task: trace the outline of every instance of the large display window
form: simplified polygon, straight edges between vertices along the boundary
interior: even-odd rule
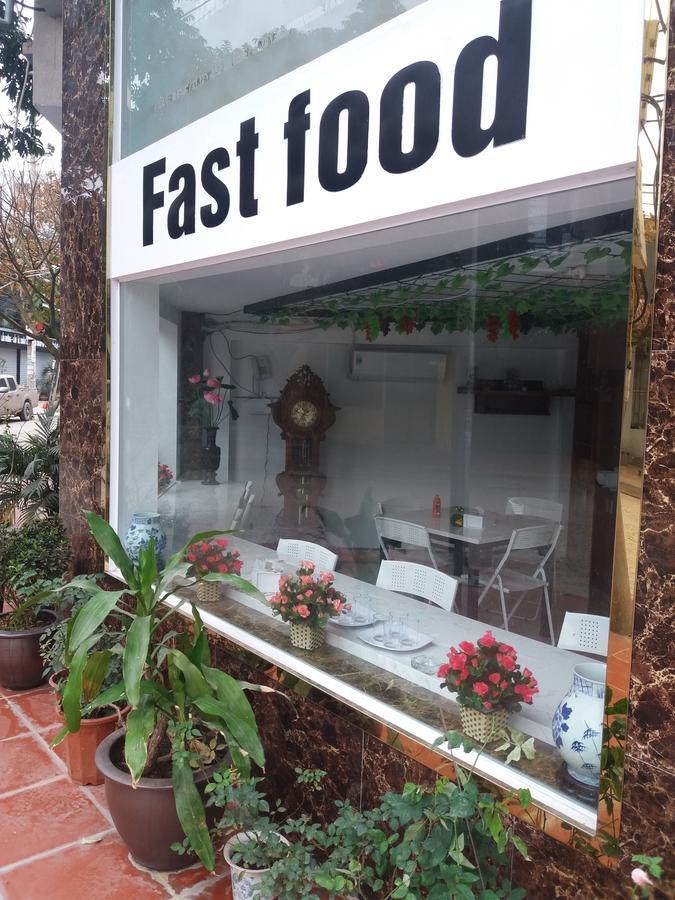
[[[249,22],[232,4],[206,3],[172,23],[181,63],[159,89],[159,56],[142,37],[154,20],[142,4],[122,4],[122,78],[128,107],[118,117],[111,197],[112,348],[111,520],[132,547],[140,530],[151,529],[171,553],[202,529],[233,530],[229,540],[259,598],[226,589],[197,601],[207,626],[429,747],[461,722],[456,690],[478,647],[495,644],[507,670],[515,653],[527,681],[508,722],[530,743],[515,763],[493,743],[480,753],[476,767],[498,785],[529,788],[536,803],[589,833],[595,832],[616,528],[620,520],[622,422],[632,399],[625,386],[636,185],[634,115],[621,113],[620,139],[607,144],[570,135],[569,124],[580,85],[541,84],[548,6],[519,0],[491,3],[488,25],[474,7],[458,2],[459,42],[447,73],[436,61],[453,10],[431,0],[426,3],[296,3],[276,32],[277,3]],[[349,606],[329,621],[322,646],[298,648],[278,613],[285,587],[303,560],[311,561]],[[225,41],[228,70],[213,69],[227,90],[217,101],[208,77],[180,93],[198,63],[182,50]],[[343,71],[347,51],[372,80],[363,91],[337,88],[320,66]],[[617,19],[604,42],[578,46],[604,62],[626,37]],[[611,95],[589,122],[596,131],[611,127],[625,98]],[[476,686],[473,707],[491,711],[495,680]],[[297,90],[312,74],[326,82],[309,97]],[[408,37],[407,57],[393,62],[385,51]],[[640,24],[639,4],[621,3],[624,20]],[[476,753],[442,745],[441,752],[475,763]],[[551,143],[555,102],[567,125]],[[274,36],[255,44],[252,27]],[[254,49],[243,55],[231,48],[243,42]],[[379,51],[381,68],[363,56]],[[232,122],[239,142],[228,144]]]

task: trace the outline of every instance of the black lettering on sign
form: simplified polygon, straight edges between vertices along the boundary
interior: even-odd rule
[[[287,151],[287,206],[295,205],[304,201],[306,163],[306,134],[310,126],[310,115],[307,111],[311,97],[311,91],[307,90],[293,98],[289,106],[288,119],[284,126],[284,136],[288,144]]]
[[[385,87],[381,97],[380,116],[379,155],[381,165],[387,172],[398,174],[412,171],[427,162],[436,150],[439,138],[441,79],[439,68],[429,60],[407,66],[392,77]],[[414,137],[412,149],[404,153],[402,147],[404,102],[404,93],[407,85],[414,85]]]
[[[251,118],[240,125],[240,139],[237,143],[236,148],[237,155],[240,160],[240,179],[239,208],[241,216],[245,218],[256,216],[258,212],[258,201],[255,196],[255,153],[259,145],[259,136],[255,129],[255,118]]]
[[[174,240],[186,234],[193,234],[195,229],[196,181],[195,172],[193,166],[189,164],[184,164],[177,167],[171,175],[169,182],[169,191],[174,192],[180,189],[180,192],[170,205],[167,218],[168,235]]]
[[[143,246],[153,245],[154,240],[154,211],[164,206],[164,191],[154,192],[154,179],[166,172],[166,157],[147,165],[143,169],[143,185],[142,189],[143,201],[142,231],[143,235]]]
[[[216,203],[214,210],[212,203],[203,205],[200,210],[200,218],[203,225],[208,228],[216,227],[224,222],[229,212],[230,206],[230,195],[228,189],[222,181],[214,172],[214,166],[219,172],[230,166],[230,158],[226,148],[218,147],[209,152],[205,158],[201,170],[201,182],[204,189]]]
[[[366,167],[368,155],[369,103],[367,96],[362,91],[349,91],[342,94],[329,103],[324,112],[320,124],[318,174],[321,185],[326,191],[337,192],[352,187],[361,177]],[[347,111],[347,156],[345,169],[342,173],[338,170],[339,136],[340,120],[342,111]]]
[[[522,139],[526,134],[530,57],[532,0],[502,0],[500,10],[499,37],[482,36],[470,42],[459,55],[455,71],[452,129],[452,140],[455,151],[462,157],[472,157],[483,151],[493,139],[495,147]],[[495,113],[492,125],[487,129],[481,129],[481,116],[485,60],[492,55],[497,57],[498,69]]]

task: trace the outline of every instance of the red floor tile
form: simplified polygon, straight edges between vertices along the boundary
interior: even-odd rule
[[[26,787],[37,782],[45,779],[63,775],[63,771],[56,763],[47,750],[43,749],[31,734],[0,743],[0,770],[2,774],[2,781],[0,785],[0,794]]]
[[[22,696],[28,696],[29,693],[40,692],[50,690],[47,685],[36,687],[28,690],[29,691],[23,690],[18,691],[0,686],[0,697],[6,698],[10,698]]]
[[[128,859],[128,851],[116,835],[112,835],[95,844],[80,844],[42,859],[28,863],[0,876],[0,888],[7,900],[86,900],[150,900],[154,898],[169,899],[170,892],[150,875],[134,867]]]
[[[229,877],[224,877],[217,881],[212,881],[205,883],[203,889],[198,891],[194,891],[189,895],[191,899],[200,900],[232,900],[232,895],[230,881]],[[14,900],[14,898],[8,898],[8,900]]]
[[[49,744],[59,734],[62,729],[62,725],[52,727],[52,728],[41,733],[41,737]],[[50,752],[56,754],[65,764],[66,760],[66,747],[65,742],[61,742],[56,748],[50,748]]]
[[[25,859],[31,856],[109,829],[110,825],[97,810],[83,792],[65,778],[40,787],[30,788],[8,797],[0,798],[0,867]],[[96,880],[96,871],[100,870],[108,876],[105,865],[100,865],[94,870],[85,870],[86,879],[93,884]],[[24,893],[21,900],[40,896],[55,900],[55,895],[48,892],[40,894]],[[19,739],[1,744],[0,753],[4,754],[5,747],[22,742]],[[80,895],[73,891],[69,895],[71,899],[90,896],[90,890]]]
[[[228,872],[228,866],[224,859],[222,850],[218,850],[216,856],[216,875],[211,877],[201,864],[192,866],[182,871],[169,874],[169,882],[172,889],[178,893],[192,888],[201,883],[210,885],[216,882],[219,877]]]
[[[14,714],[6,701],[0,699],[0,740],[18,735],[27,732],[26,727],[17,718]]]
[[[50,689],[12,698],[10,702],[21,710],[37,729],[51,728],[61,723],[62,721],[57,709],[55,695]]]

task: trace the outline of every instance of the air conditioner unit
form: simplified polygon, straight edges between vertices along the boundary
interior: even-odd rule
[[[353,380],[363,381],[422,382],[441,383],[445,378],[447,359],[446,354],[431,352],[398,351],[367,349],[354,349],[351,354],[350,375]]]

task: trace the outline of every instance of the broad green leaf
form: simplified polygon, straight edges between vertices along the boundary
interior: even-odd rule
[[[125,759],[131,775],[134,786],[141,777],[147,761],[147,747],[149,739],[155,725],[155,714],[156,710],[150,698],[144,696],[136,709],[131,710],[127,718],[127,731],[125,741]]]
[[[260,739],[254,714],[249,702],[238,682],[233,678],[221,670],[205,666],[203,670],[210,684],[216,691],[218,698],[224,705],[227,710],[226,724],[236,741],[252,758],[259,766],[264,767],[265,763],[264,753]]]
[[[135,591],[138,587],[138,582],[133,564],[126,553],[118,536],[109,524],[101,517],[90,511],[84,511],[90,530],[98,545],[111,560],[117,565],[129,587]]]
[[[193,772],[185,755],[179,753],[173,756],[173,782],[177,814],[185,835],[189,838],[190,844],[207,870],[213,874],[215,867],[215,853],[207,825],[203,801],[195,784]]]
[[[67,736],[70,733],[67,724],[53,739],[50,744],[50,746],[52,749],[58,746]]]
[[[69,665],[69,658],[78,648],[105,620],[114,609],[125,591],[112,592],[100,591],[92,596],[76,614],[73,620],[72,628],[68,637],[68,643],[66,649],[66,661]]]
[[[81,717],[82,681],[85,667],[87,663],[88,653],[92,646],[100,639],[100,635],[94,634],[84,641],[78,648],[70,662],[68,677],[64,689],[62,700],[62,706],[67,725],[70,732],[79,732]]]
[[[205,694],[210,693],[209,687],[205,677],[200,670],[190,661],[186,655],[176,649],[170,649],[167,655],[175,666],[180,670],[184,677],[188,697],[193,700]]]
[[[192,613],[194,620],[194,639],[192,649],[187,653],[188,657],[193,664],[198,667],[205,666],[209,666],[211,661],[208,640],[208,636],[204,627],[198,610],[196,606],[192,603]]]
[[[110,660],[112,655],[110,650],[102,650],[94,653],[88,659],[83,671],[82,684],[82,694],[85,701],[89,703],[98,695],[100,691],[109,669]]]
[[[123,682],[119,682],[105,690],[96,697],[82,709],[83,715],[98,709],[115,704],[124,699],[125,693]]]
[[[144,596],[152,592],[152,587],[158,576],[156,547],[154,537],[152,537],[149,542],[148,547],[144,547],[139,550],[139,560],[138,569],[140,585],[140,590]]]
[[[140,683],[147,658],[150,635],[151,616],[138,616],[132,623],[128,630],[123,658],[123,674],[128,702],[133,707],[137,707],[140,699]]]
[[[520,837],[516,835],[512,835],[512,842],[515,847],[525,860],[529,860],[530,859],[527,848],[524,842]]]

